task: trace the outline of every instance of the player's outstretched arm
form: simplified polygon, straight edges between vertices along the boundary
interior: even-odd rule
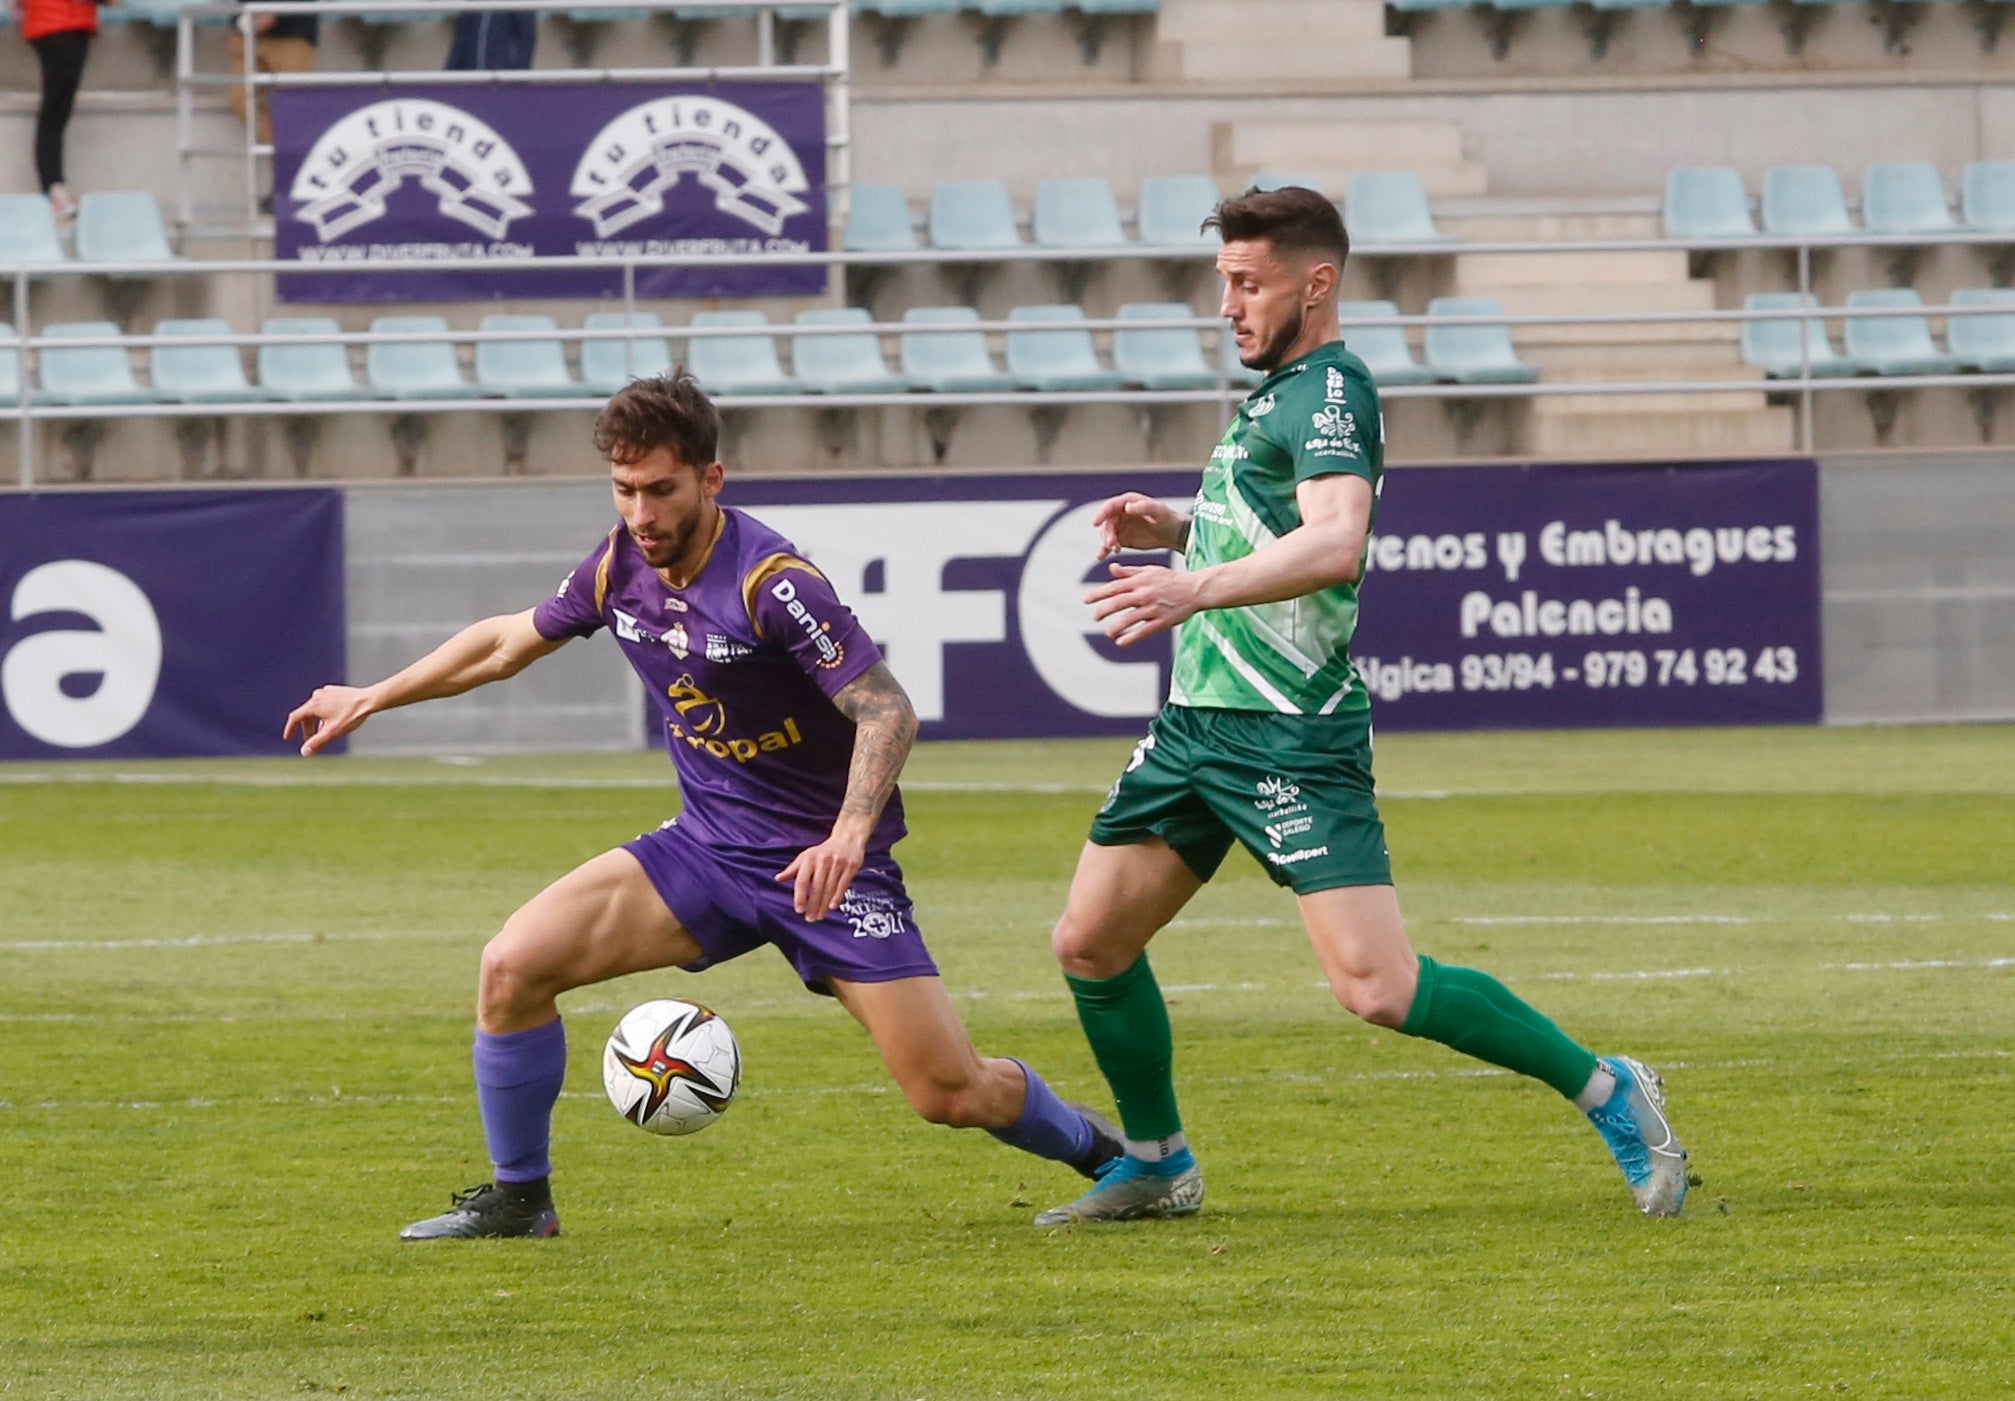
[[[777,878],[794,882],[794,908],[810,922],[822,919],[841,902],[864,861],[867,843],[892,795],[920,726],[912,704],[885,662],[879,661],[833,696],[834,705],[857,725],[847,789],[831,835],[826,841],[799,854]]]
[[[1085,594],[1108,635],[1125,646],[1179,624],[1200,611],[1286,600],[1359,579],[1373,504],[1373,487],[1367,479],[1347,473],[1332,473],[1304,480],[1296,490],[1302,524],[1243,558],[1185,574],[1159,566],[1110,565],[1113,579]]]
[[[1183,550],[1187,543],[1191,519],[1162,501],[1138,492],[1127,492],[1104,501],[1095,512],[1092,523],[1099,536],[1101,559],[1124,549],[1145,550]]]
[[[396,674],[368,687],[322,686],[288,716],[282,737],[302,736],[301,753],[309,756],[359,727],[371,714],[421,701],[455,695],[516,674],[533,661],[558,649],[565,642],[546,639],[534,626],[532,611],[483,619],[463,629],[432,652]]]

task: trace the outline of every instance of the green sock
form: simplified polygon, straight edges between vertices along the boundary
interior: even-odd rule
[[[1182,1126],[1172,1080],[1173,1043],[1165,1005],[1145,953],[1130,968],[1110,979],[1083,979],[1065,974],[1081,1023],[1098,1064],[1113,1091],[1127,1138],[1145,1142],[1180,1134]]]
[[[1401,1033],[1446,1044],[1458,1052],[1545,1082],[1570,1100],[1580,1096],[1596,1069],[1597,1057],[1567,1036],[1558,1026],[1489,974],[1465,967],[1442,965],[1423,955],[1419,957],[1418,986]]]

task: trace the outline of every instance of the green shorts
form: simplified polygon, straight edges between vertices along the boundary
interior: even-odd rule
[[[1092,824],[1090,841],[1107,846],[1131,845],[1159,836],[1205,882],[1212,878],[1235,839],[1251,852],[1276,883],[1303,894],[1332,888],[1391,884],[1389,853],[1374,797],[1370,714],[1304,716],[1167,705],[1156,717]]]

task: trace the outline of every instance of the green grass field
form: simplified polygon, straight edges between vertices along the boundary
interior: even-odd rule
[[[488,932],[546,880],[667,814],[664,761],[647,757],[0,768],[0,1397],[1168,1397],[2005,1397],[2015,1390],[2015,728],[1441,737],[1381,739],[1385,814],[1417,945],[1490,968],[1600,1050],[1630,1050],[1662,1068],[1702,1182],[1677,1222],[1640,1219],[1593,1132],[1550,1092],[1346,1018],[1327,998],[1286,899],[1240,856],[1155,948],[1177,1029],[1179,1082],[1211,1197],[1194,1220],[1037,1233],[1031,1211],[1075,1194],[1077,1179],[992,1143],[914,1122],[853,1024],[764,952],[697,979],[664,972],[571,995],[572,1076],[555,1125],[561,1239],[402,1246],[395,1230],[486,1175],[467,1068],[475,957]],[[1104,1098],[1045,941],[1086,823],[1125,744],[928,747],[913,761],[906,863],[930,939],[982,1050],[1026,1056],[1068,1093]],[[689,1140],[656,1140],[623,1124],[600,1094],[599,1046],[622,1008],[673,991],[701,997],[731,1019],[747,1057],[743,1095],[721,1124]]]

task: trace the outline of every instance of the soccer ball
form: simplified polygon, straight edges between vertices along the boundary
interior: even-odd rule
[[[709,1008],[680,1000],[662,999],[643,1003],[624,1015],[608,1040],[603,1060],[604,1087],[613,1105],[630,1123],[662,1136],[694,1133],[715,1121],[730,1105],[741,1078],[741,1050],[728,1024]]]

